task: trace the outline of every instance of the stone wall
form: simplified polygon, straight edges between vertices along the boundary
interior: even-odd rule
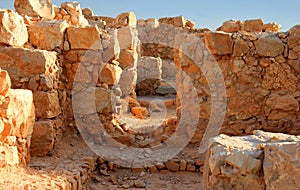
[[[31,91],[27,90],[17,90],[11,89],[11,81],[9,76],[7,72],[0,69],[0,168],[8,166],[26,166],[30,159],[30,153],[31,135],[32,135],[35,116],[34,111],[33,96]]]
[[[221,129],[217,132],[232,135],[247,135],[251,134],[253,130],[262,130],[272,132],[280,132],[292,134],[299,134],[299,57],[298,52],[299,42],[299,26],[295,26],[286,33],[281,32],[277,33],[269,32],[244,32],[242,31],[233,33],[217,32],[205,32],[204,37],[198,38],[193,34],[186,34],[178,35],[176,40],[175,63],[181,67],[181,72],[178,74],[177,83],[178,94],[184,94],[185,79],[192,80],[193,86],[197,91],[200,108],[199,116],[198,133],[199,133],[197,142],[200,141],[210,119],[214,115],[220,113],[224,110],[223,106],[215,107],[215,113],[211,114],[211,102],[226,102],[227,106],[224,121],[221,125]],[[215,100],[217,94],[225,94],[222,100]],[[181,110],[188,110],[188,108],[181,104]],[[223,81],[225,88],[220,93]],[[218,66],[220,73],[214,73]],[[214,81],[208,85],[208,80]],[[205,76],[212,77],[207,79]]]
[[[8,71],[12,79],[13,88],[32,90],[36,120],[33,131],[31,151],[33,155],[44,156],[51,154],[57,140],[61,138],[63,131],[76,129],[82,134],[91,134],[97,136],[93,141],[101,144],[107,131],[115,138],[124,138],[129,141],[116,117],[122,107],[122,101],[130,100],[126,107],[137,107],[148,116],[148,111],[136,102],[136,84],[145,78],[152,77],[152,72],[161,80],[176,80],[177,98],[177,116],[169,127],[172,135],[178,128],[178,123],[183,126],[192,143],[199,144],[208,125],[220,113],[225,112],[225,117],[220,130],[215,130],[214,134],[222,133],[230,135],[247,135],[258,129],[266,131],[299,134],[299,95],[300,27],[296,26],[286,33],[280,32],[277,24],[264,24],[262,20],[234,21],[226,21],[216,33],[205,29],[195,29],[193,23],[181,17],[141,20],[137,21],[133,12],[123,13],[114,18],[93,15],[90,9],[82,9],[78,3],[64,3],[57,7],[48,2],[38,1],[45,11],[41,13],[30,0],[21,5],[19,1],[15,1],[16,13],[10,10],[0,10],[0,21],[3,27],[0,33],[0,67]],[[216,94],[226,94],[220,99],[216,99]],[[99,118],[106,131],[99,128]],[[153,91],[146,82],[143,88]],[[215,74],[216,65],[222,73]],[[216,107],[210,104],[213,100],[218,103]],[[153,131],[162,135],[164,131]],[[191,132],[196,125],[196,133]],[[227,107],[221,105],[225,100]],[[156,85],[152,81],[151,88]],[[223,83],[226,89],[221,89]],[[211,114],[212,109],[217,112]]]
[[[299,149],[299,136],[295,136],[278,133],[268,133],[260,131],[254,131],[253,135],[242,137],[230,137],[225,135],[221,135],[212,139],[209,147],[209,151],[206,160],[206,165],[203,178],[203,189],[262,189],[299,189],[300,185],[298,182],[300,178],[298,165],[299,161],[298,153]]]

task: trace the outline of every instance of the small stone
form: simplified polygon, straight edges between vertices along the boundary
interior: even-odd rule
[[[146,183],[144,181],[140,180],[135,180],[134,182],[134,186],[137,188],[145,188],[146,187]]]

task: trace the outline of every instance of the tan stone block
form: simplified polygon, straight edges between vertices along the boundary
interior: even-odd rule
[[[36,117],[39,118],[53,118],[61,114],[61,110],[59,102],[58,95],[57,91],[52,92],[48,92],[39,91],[35,92],[34,91],[33,97],[35,108]]]
[[[179,164],[171,160],[172,161],[169,161],[165,162],[165,164],[168,170],[174,172],[178,172],[180,167]]]
[[[262,31],[265,31],[277,33],[280,32],[281,28],[281,25],[280,25],[276,23],[266,23],[268,24],[264,24],[262,28]]]
[[[137,72],[136,68],[131,68],[133,69],[127,69],[123,70],[120,81],[119,82],[120,87],[124,96],[129,96],[134,94],[136,85],[137,79]]]
[[[1,9],[0,12],[0,23],[1,27],[0,34],[0,43],[3,43],[12,46],[23,46],[28,40],[28,34],[26,26],[23,19],[19,14],[12,11],[13,10],[5,9]]]
[[[82,8],[82,13],[86,19],[87,18],[94,16],[94,13],[92,9],[88,8],[84,8],[83,10]]]
[[[100,32],[98,28],[96,27],[87,27],[83,28],[75,27],[69,27],[67,30],[68,41],[69,41],[71,50],[72,49],[92,50],[103,50],[100,37]]]
[[[132,114],[136,117],[140,119],[144,119],[147,118],[149,113],[148,112],[146,108],[142,107],[132,107],[131,110]]]
[[[0,48],[0,68],[7,70],[11,78],[27,77],[31,75],[40,74],[53,75],[53,76],[57,75],[58,69],[56,65],[56,52],[50,52],[43,50],[35,50],[20,48]]]
[[[138,42],[137,34],[137,30],[135,28],[129,27],[122,27],[124,28],[119,28],[117,33],[118,37],[119,45],[121,50],[127,49],[134,50],[135,50]]]
[[[32,135],[31,149],[30,151],[32,156],[36,156],[43,157],[47,156],[53,150],[55,141],[55,136],[54,121],[50,120],[45,120],[47,121],[36,121],[34,125],[34,129]]]
[[[118,83],[119,83],[120,77],[121,79],[122,70],[119,66],[107,63],[106,63],[104,67],[100,69],[99,78],[98,82],[104,83],[108,85],[114,85]]]
[[[300,148],[299,143],[295,142],[284,142],[286,143],[271,144],[264,147],[265,158],[263,168],[265,181],[267,190],[276,189],[291,189],[295,190],[300,188],[300,182],[299,184],[300,174],[300,170],[298,166],[300,164],[299,155]]]
[[[262,56],[271,57],[275,57],[280,55],[283,54],[284,50],[284,46],[281,40],[277,37],[270,37],[268,38],[260,38],[256,41],[254,42],[256,49],[258,55]]]
[[[124,27],[131,27],[135,28],[137,23],[136,17],[134,13],[135,12],[126,12],[128,13],[123,13],[117,16],[114,22],[113,27],[117,28]]]
[[[28,29],[29,35],[29,40],[31,44],[39,49],[49,50],[50,51],[54,49],[55,47],[59,47],[61,49],[65,49],[63,48],[64,42],[64,35],[65,31],[68,26],[67,22],[65,21],[59,21],[53,20],[55,21],[41,21],[29,26],[29,31]]]
[[[251,20],[246,20],[244,23],[243,30],[249,32],[261,32],[262,30],[262,28],[264,24],[262,19],[255,19]]]
[[[14,6],[16,10],[19,14],[27,15],[32,17],[36,17],[38,16],[44,18],[53,19],[55,15],[54,8],[53,3],[52,5],[52,0],[15,0],[14,2]]]
[[[299,41],[300,39],[300,25],[297,25],[293,27],[287,32],[289,33],[288,38],[288,46],[291,47],[293,45],[300,45]]]
[[[120,55],[118,61],[120,63],[120,67],[123,69],[135,67],[137,66],[138,56],[137,52],[135,50],[131,50],[125,49],[127,50],[122,50],[120,53]]]
[[[35,119],[32,92],[28,90],[13,90],[9,90],[8,97],[2,103],[0,107],[0,116],[7,119],[3,120],[4,127],[1,135],[3,137],[8,136],[16,136],[19,138],[25,138],[31,135],[34,121]]]
[[[237,39],[234,44],[233,55],[233,56],[238,57],[240,57],[246,55],[250,49],[246,42],[245,41],[241,39]]]
[[[221,31],[229,33],[232,33],[240,31],[241,29],[242,24],[241,21],[237,20],[239,21],[234,20],[231,20],[223,22],[222,26],[218,29]]]
[[[225,163],[237,168],[241,171],[242,174],[252,173],[256,173],[260,170],[262,165],[262,161],[254,158],[250,156],[245,153],[241,152],[237,152],[232,154],[227,157],[226,156]]]
[[[120,51],[120,47],[119,42],[117,36],[117,30],[112,30],[109,36],[108,34],[105,39],[102,39],[103,47],[105,48],[103,54],[103,62],[109,62],[113,60],[117,60],[119,57]]]
[[[207,47],[213,55],[214,54],[221,55],[232,54],[233,46],[233,42],[230,34],[221,32],[206,32],[204,33],[205,39],[205,43]]]
[[[186,21],[184,17],[182,16],[177,16],[179,17],[174,17],[173,22],[174,22],[174,26],[181,27],[185,27],[186,23]]]
[[[102,114],[106,113],[110,113],[114,112],[116,101],[115,96],[114,98],[113,93],[111,90],[107,90],[102,88],[96,88],[95,93],[95,97],[96,101],[95,101],[97,113],[101,113]]]

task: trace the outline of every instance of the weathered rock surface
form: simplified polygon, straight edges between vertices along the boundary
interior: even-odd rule
[[[27,15],[33,17],[40,17],[44,18],[53,19],[55,15],[54,8],[52,2],[52,0],[15,0],[14,2],[14,6],[16,10],[19,14]]]
[[[275,37],[276,38],[261,38],[256,41],[255,44],[257,50],[257,54],[261,56],[271,57],[275,57],[280,55],[282,54],[284,50],[284,46],[281,40],[280,39]]]
[[[280,133],[268,133],[260,131],[254,131],[254,134],[250,136],[240,137],[231,137],[224,135],[219,136],[211,139],[208,156],[206,159],[207,167],[204,174],[203,189],[228,189],[232,188],[237,189],[279,189],[288,186],[289,189],[298,189],[300,184],[296,183],[299,178],[297,166],[298,162],[296,156],[299,149],[299,138],[296,136],[287,135]],[[285,170],[288,166],[289,170]]]
[[[19,48],[15,48],[9,47],[11,48],[0,48],[0,64],[1,68],[6,69],[12,78],[29,77],[27,76],[38,74],[55,75],[58,69],[56,65],[56,52],[50,52],[42,50],[35,50]]]
[[[68,41],[69,41],[71,50],[72,49],[76,49],[89,50],[89,49],[94,50],[102,50],[102,46],[100,38],[100,32],[97,27],[87,27],[83,28],[73,27],[69,27],[67,30]]]
[[[68,26],[67,22],[63,21],[54,21],[50,20],[52,21],[41,21],[29,26],[29,41],[31,44],[39,49],[49,50],[50,51],[57,47],[61,49],[63,49],[64,41],[64,35],[66,30]]]
[[[38,118],[42,118],[47,119],[53,118],[57,116],[61,113],[61,110],[59,102],[58,95],[57,91],[52,92],[48,92],[38,91],[33,94],[36,113],[36,117]]]
[[[24,45],[28,40],[28,34],[26,26],[23,19],[19,14],[12,11],[13,10],[5,9],[1,9],[0,12],[0,23],[1,27],[0,32],[0,43],[7,44],[5,45],[15,46],[19,47]]]
[[[0,152],[1,150],[0,159],[0,167],[11,166],[26,166],[30,159],[30,152],[31,136],[33,129],[33,125],[35,120],[33,99],[32,92],[28,90],[14,90],[10,89],[10,79],[8,75],[4,70],[0,70],[1,79],[1,92],[0,99],[1,97],[0,110]]]
[[[205,42],[208,48],[212,54],[224,55],[233,53],[232,52],[233,44],[233,42],[230,34],[221,32],[207,32],[203,35],[205,35]]]

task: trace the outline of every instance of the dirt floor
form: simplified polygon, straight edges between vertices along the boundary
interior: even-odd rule
[[[87,185],[87,189],[96,190],[106,190],[129,189],[138,189],[157,190],[161,189],[172,190],[187,190],[194,189],[192,190],[201,189],[201,176],[200,172],[172,172],[165,170],[158,173],[138,172],[134,173],[129,170],[120,169],[115,171],[109,172],[109,176],[106,177],[100,176],[97,174],[92,178],[93,180]],[[140,187],[142,188],[135,188]]]

